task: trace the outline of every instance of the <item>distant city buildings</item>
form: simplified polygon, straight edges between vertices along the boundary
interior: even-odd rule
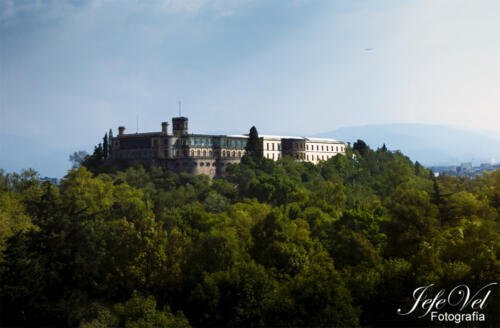
[[[465,162],[467,163],[462,163],[458,166],[436,166],[430,167],[434,173],[439,175],[442,174],[446,174],[456,176],[464,176],[473,177],[477,175],[481,175],[485,171],[490,172],[500,168],[500,164],[481,163],[478,167],[474,167],[471,162]]]
[[[194,174],[206,174],[210,176],[218,176],[225,175],[227,166],[234,163],[239,163],[245,152],[248,135],[216,135],[188,134],[188,117],[174,117],[172,121],[172,133],[168,132],[169,123],[162,121],[161,132],[141,133],[126,134],[126,130],[124,126],[119,127],[119,135],[112,140],[112,159],[119,159],[125,161],[130,165],[134,165],[143,162],[149,165],[164,167],[177,172],[186,172]],[[263,147],[263,156],[268,159],[277,160],[284,156],[289,156],[298,161],[304,161],[315,163],[326,160],[338,154],[345,154],[347,143],[332,139],[283,136],[261,135]]]

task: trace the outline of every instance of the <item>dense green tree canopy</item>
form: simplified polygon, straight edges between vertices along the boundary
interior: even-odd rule
[[[34,170],[12,175],[0,170],[0,289],[2,326],[160,327],[216,326],[354,327],[359,326],[427,326],[435,323],[416,317],[397,317],[396,309],[411,306],[413,289],[426,283],[450,289],[460,283],[476,287],[484,282],[499,281],[500,274],[500,170],[471,179],[446,176],[434,177],[427,169],[398,152],[392,152],[383,147],[373,150],[360,140],[344,154],[315,165],[297,162],[286,156],[276,162],[255,156],[259,139],[255,128],[248,149],[252,159],[230,167],[231,176],[216,179],[139,166],[126,169],[101,163],[107,145],[98,147],[82,166],[70,170],[58,186],[40,182]],[[485,311],[488,319],[484,326],[496,326],[499,322],[500,305],[498,293],[493,295]]]

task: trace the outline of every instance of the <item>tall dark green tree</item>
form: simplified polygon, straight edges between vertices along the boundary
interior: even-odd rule
[[[112,150],[113,142],[112,144],[113,138],[113,133],[111,127],[108,134],[108,156],[111,157],[112,151]]]
[[[103,138],[103,158],[105,161],[108,157],[108,151],[109,149],[108,144],[108,134],[106,133]]]
[[[358,151],[363,157],[368,152],[369,148],[369,146],[362,140],[358,139],[353,145],[353,150],[356,151]]]
[[[245,149],[246,151],[246,155],[250,158],[252,158],[255,162],[259,162],[263,157],[263,146],[262,141],[259,137],[258,132],[255,126],[251,126],[253,127],[250,129],[248,141]]]

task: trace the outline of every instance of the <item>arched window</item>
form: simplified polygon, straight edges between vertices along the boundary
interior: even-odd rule
[[[212,157],[212,151],[209,151],[209,157]]]
[[[197,150],[197,156],[200,156],[201,152],[200,150]]]
[[[225,157],[226,156],[226,152],[224,149],[222,152],[222,157]]]
[[[194,150],[191,150],[190,154],[192,158],[193,156],[194,158]]]
[[[206,157],[206,150],[203,150],[203,156]]]
[[[235,151],[232,152],[232,157],[235,157],[236,155]]]

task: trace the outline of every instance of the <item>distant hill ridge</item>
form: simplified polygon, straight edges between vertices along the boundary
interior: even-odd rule
[[[464,162],[472,162],[474,166],[483,163],[496,163],[500,161],[500,139],[488,133],[468,130],[450,126],[412,123],[404,123],[400,124],[383,124],[343,127],[332,131],[316,134],[315,137],[323,137],[332,138],[353,143],[358,139],[362,139],[373,148],[381,147],[385,143],[389,150],[400,150],[413,160],[417,160],[424,165],[428,166],[447,165],[455,165]]]

